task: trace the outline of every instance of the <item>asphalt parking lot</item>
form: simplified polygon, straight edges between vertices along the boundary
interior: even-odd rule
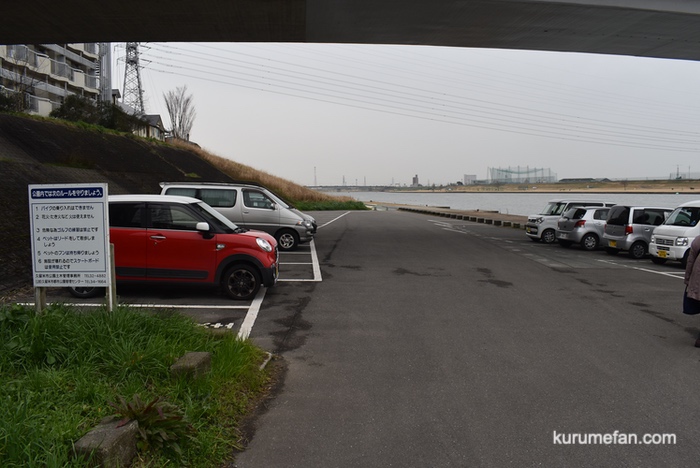
[[[623,466],[694,465],[698,457],[696,415],[700,414],[700,398],[687,390],[700,384],[700,353],[693,346],[700,322],[680,313],[683,274],[679,264],[655,265],[650,261],[531,242],[521,230],[393,211],[350,213],[321,231],[316,241],[324,282],[272,288],[250,337],[257,343],[283,357],[288,367],[283,389],[256,424],[256,434],[247,450],[237,457],[236,467],[377,466]],[[556,444],[556,433],[611,434],[617,432],[640,434],[672,433],[678,438],[673,445],[609,444]]]
[[[680,314],[684,272],[678,264],[655,265],[650,261],[531,242],[521,230],[391,210],[387,211],[313,213],[321,226],[313,246],[282,258],[281,281],[249,303],[235,303],[209,290],[134,288],[119,292],[123,302],[160,304],[180,310],[211,326],[230,326],[235,333],[246,333],[256,344],[282,358],[286,371],[281,391],[255,423],[255,437],[234,463],[238,468],[332,466],[336,467],[433,466],[694,466],[698,458],[700,399],[692,390],[700,385],[700,351],[692,346],[700,330],[700,319]],[[556,434],[674,434],[674,444],[558,444]]]

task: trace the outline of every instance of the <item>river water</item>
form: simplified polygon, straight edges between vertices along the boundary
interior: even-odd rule
[[[496,211],[507,214],[524,215],[539,213],[545,206],[549,200],[560,198],[609,201],[614,203],[641,206],[653,206],[674,208],[680,204],[689,201],[700,200],[700,190],[698,194],[683,194],[603,193],[587,194],[562,192],[561,193],[445,193],[365,192],[326,192],[331,195],[347,196],[363,202],[379,202],[403,204],[422,206],[446,207],[459,210],[481,210]]]

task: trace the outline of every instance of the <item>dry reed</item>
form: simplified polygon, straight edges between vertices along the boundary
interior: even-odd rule
[[[282,178],[254,168],[211,153],[200,148],[185,143],[181,143],[177,145],[191,151],[223,172],[235,180],[240,182],[253,183],[262,185],[286,199],[296,202],[347,202],[354,200],[349,197],[339,197],[330,195],[310,189]]]

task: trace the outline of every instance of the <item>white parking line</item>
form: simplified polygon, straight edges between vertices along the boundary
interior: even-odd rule
[[[347,215],[350,214],[350,211],[348,211],[337,217],[320,226],[318,226],[318,229],[322,228],[329,225],[330,224]]]
[[[671,273],[665,272],[643,268],[640,267],[627,265],[623,263],[620,263],[608,260],[598,260],[599,262],[608,263],[613,265],[622,266],[628,268],[646,272],[660,275],[667,276],[679,279],[684,279],[685,272]]]
[[[312,265],[313,273],[313,279],[278,279],[278,282],[322,282],[322,277],[314,240],[311,240],[309,244],[310,248],[311,261],[310,263],[306,263],[280,262],[280,264],[289,265]]]
[[[311,244],[312,248],[311,252],[313,265],[314,279],[316,281],[322,281],[322,279],[320,267],[314,241],[312,239]]]
[[[262,287],[254,299],[249,309],[239,330],[237,337],[244,340],[248,338],[251,332],[258,315],[261,306],[267,289]]]
[[[428,218],[428,222],[431,222],[436,225],[441,226],[445,226],[450,227],[454,224],[441,221],[429,219]]]

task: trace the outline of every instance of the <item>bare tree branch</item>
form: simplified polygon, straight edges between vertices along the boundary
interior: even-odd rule
[[[187,86],[178,87],[173,91],[169,91],[164,94],[164,98],[167,111],[169,115],[171,123],[171,132],[173,137],[182,140],[189,140],[189,135],[193,125],[196,113],[192,95],[187,95]]]

